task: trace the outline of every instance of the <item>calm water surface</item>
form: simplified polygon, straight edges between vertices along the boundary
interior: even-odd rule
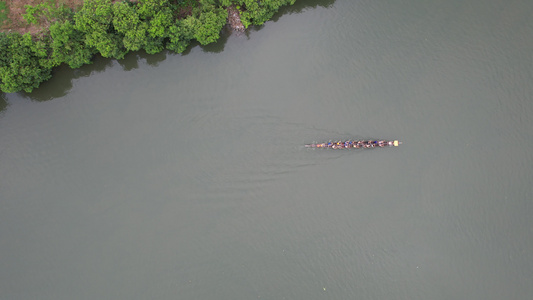
[[[274,21],[241,35],[227,33],[218,44],[205,47],[193,46],[185,55],[133,53],[121,61],[101,59],[79,70],[59,69],[53,79],[31,94],[3,94],[0,107],[0,299],[422,299],[533,299],[533,152],[533,0],[338,1],[303,1],[279,14]],[[402,147],[361,151],[315,151],[301,147],[306,143],[342,138],[378,138],[403,140]]]

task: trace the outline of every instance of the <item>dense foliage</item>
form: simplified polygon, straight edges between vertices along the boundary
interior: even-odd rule
[[[14,92],[22,90],[29,92],[38,87],[41,82],[47,80],[51,77],[51,73],[52,65],[48,58],[47,48],[44,41],[34,41],[29,33],[22,35],[18,33],[8,34],[0,33],[0,87],[3,92]]]
[[[226,24],[227,14],[226,8],[233,5],[240,11],[242,21],[245,26],[262,24],[273,16],[282,5],[294,4],[295,0],[148,0],[113,2],[109,0],[86,0],[81,8],[76,12],[63,5],[56,6],[51,2],[44,2],[33,7],[28,5],[24,18],[28,23],[39,24],[47,29],[37,35],[10,33],[0,33],[0,89],[4,92],[10,93],[24,90],[29,93],[42,82],[50,78],[52,68],[64,63],[75,69],[91,62],[93,55],[99,54],[105,57],[120,59],[130,51],[144,50],[148,53],[154,54],[166,49],[180,53],[184,51],[193,39],[204,45],[217,41],[222,27]]]

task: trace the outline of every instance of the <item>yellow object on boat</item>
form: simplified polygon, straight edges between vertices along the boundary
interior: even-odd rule
[[[398,140],[394,140],[393,144],[394,146],[398,146],[399,145],[399,141]]]

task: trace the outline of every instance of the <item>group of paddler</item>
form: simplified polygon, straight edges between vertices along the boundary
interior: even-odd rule
[[[380,140],[349,140],[345,141],[340,141],[324,143],[316,144],[314,143],[305,145],[306,147],[315,148],[321,148],[342,149],[348,149],[353,148],[358,149],[363,148],[386,147],[397,146],[402,143],[397,140],[392,141]]]

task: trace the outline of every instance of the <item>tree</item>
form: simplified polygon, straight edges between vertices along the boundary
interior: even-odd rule
[[[148,54],[154,54],[163,50],[165,45],[165,39],[169,38],[171,33],[170,28],[175,22],[170,2],[167,0],[141,0],[137,7],[138,12],[141,18],[146,24],[147,38],[144,48]]]
[[[77,30],[72,22],[68,20],[56,22],[50,26],[50,33],[52,41],[51,43],[52,53],[52,58],[56,64],[67,63],[72,68],[78,68],[84,64],[89,64],[95,52],[94,48],[87,47],[84,42],[85,37],[81,32]]]
[[[80,11],[76,13],[74,18],[75,22],[75,29],[81,32],[85,35],[85,42],[87,46],[96,48],[103,57],[110,57],[120,59],[127,53],[123,43],[123,36],[115,30],[112,23],[113,21],[113,9],[111,0],[86,0]]]
[[[164,40],[168,38],[170,33],[169,29],[172,25],[174,18],[168,0],[142,0],[135,4],[128,2],[115,3],[113,7],[113,25],[116,31],[124,36],[123,43],[127,50],[135,51],[144,48],[150,54],[158,53],[164,49]]]
[[[177,53],[182,53],[190,43],[191,40],[194,36],[194,30],[187,22],[183,21],[177,21],[175,25],[170,26],[169,31],[169,38],[166,45],[166,48]]]
[[[147,24],[141,20],[137,10],[128,2],[118,2],[113,5],[113,20],[112,22],[115,30],[123,36],[123,46],[129,51],[137,51],[147,44]]]
[[[227,10],[220,8],[216,8],[208,11],[203,11],[195,23],[195,30],[194,37],[200,44],[205,45],[217,41],[220,36],[219,35],[222,28],[226,23],[227,15]]]

